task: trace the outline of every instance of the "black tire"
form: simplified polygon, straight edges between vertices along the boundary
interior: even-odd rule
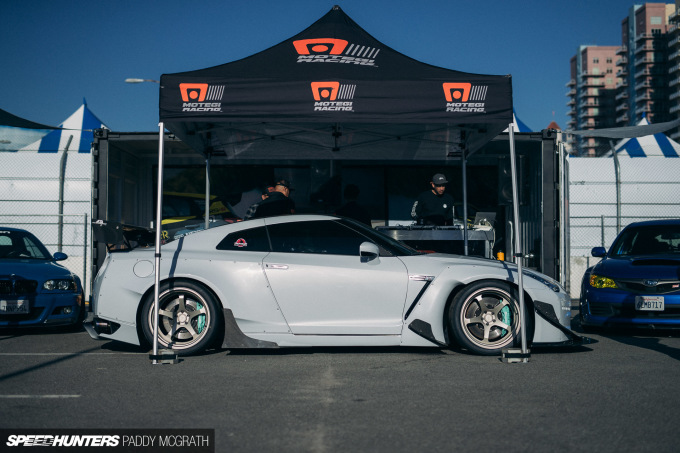
[[[459,346],[473,353],[481,355],[501,355],[501,349],[519,347],[521,344],[519,306],[519,296],[516,288],[506,282],[479,282],[470,285],[455,296],[448,310],[448,316],[449,328]],[[529,328],[531,320],[525,314],[524,318]],[[528,342],[531,329],[526,328]]]
[[[165,282],[160,285],[159,296],[159,311],[158,340],[159,348],[171,349],[181,356],[192,355],[203,351],[214,345],[221,339],[220,335],[223,330],[221,307],[212,294],[203,287],[192,282],[176,281],[178,282]],[[154,293],[152,292],[145,299],[141,313],[141,322],[144,335],[149,344],[153,344],[154,334],[153,318],[154,314]]]

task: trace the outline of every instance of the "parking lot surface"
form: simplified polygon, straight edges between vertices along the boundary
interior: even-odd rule
[[[578,348],[533,350],[529,363],[508,364],[495,357],[479,357],[449,350],[409,348],[325,348],[264,351],[217,351],[184,359],[173,365],[152,365],[146,349],[91,339],[86,332],[0,330],[0,426],[5,429],[50,428],[106,429],[215,428],[216,452],[474,451],[633,451],[678,452],[680,439],[674,414],[680,404],[677,378],[680,373],[680,334],[669,332],[608,332],[589,334],[597,343]]]

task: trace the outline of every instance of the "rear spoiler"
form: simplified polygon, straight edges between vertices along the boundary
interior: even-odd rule
[[[92,222],[93,237],[98,241],[105,244],[109,252],[116,251],[131,250],[138,247],[149,247],[155,245],[155,232],[154,230],[141,227],[122,224],[115,222],[103,220],[97,220]]]

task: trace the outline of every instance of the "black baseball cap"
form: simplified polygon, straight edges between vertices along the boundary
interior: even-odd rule
[[[433,176],[432,181],[435,185],[440,185],[447,184],[448,182],[446,178],[443,174],[438,173]]]

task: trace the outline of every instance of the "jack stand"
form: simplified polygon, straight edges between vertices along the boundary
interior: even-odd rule
[[[178,356],[173,350],[169,349],[160,349],[157,355],[149,354],[149,358],[152,360],[152,364],[175,364],[179,363]]]
[[[502,361],[505,363],[528,363],[530,359],[530,350],[527,350],[526,354],[522,353],[522,349],[502,349]]]

